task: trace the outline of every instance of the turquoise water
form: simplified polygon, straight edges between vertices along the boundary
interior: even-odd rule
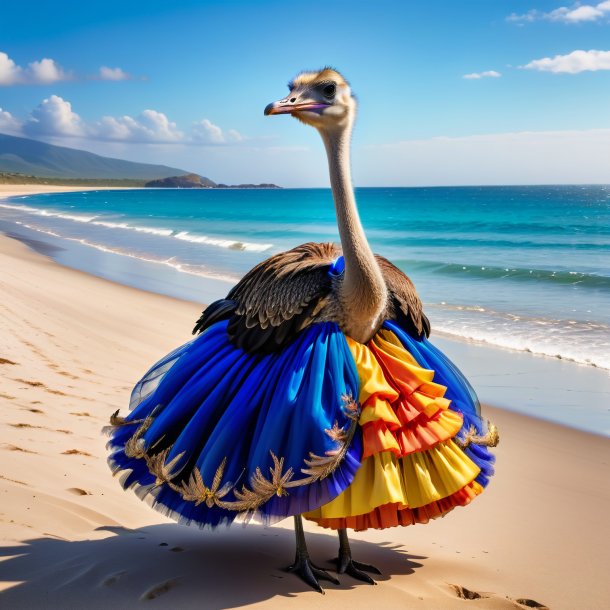
[[[435,329],[459,338],[476,339],[490,344],[538,353],[610,369],[610,186],[542,186],[538,187],[385,188],[357,188],[357,198],[365,230],[374,250],[393,261],[413,278]],[[51,194],[14,198],[0,203],[0,220],[4,230],[26,232],[63,249],[62,261],[95,273],[112,252],[114,274],[120,276],[121,260],[132,265],[141,260],[158,263],[159,278],[149,278],[150,289],[202,301],[198,283],[213,277],[213,296],[219,297],[251,266],[274,253],[311,240],[338,240],[331,193],[324,189],[286,189],[278,190],[141,190]],[[164,280],[173,274],[186,279],[180,291]],[[137,285],[134,273],[117,278]]]

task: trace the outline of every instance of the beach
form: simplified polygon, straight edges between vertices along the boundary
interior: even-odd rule
[[[160,357],[191,338],[190,331],[201,310],[201,304],[131,288],[57,264],[44,254],[44,243],[35,252],[19,240],[0,235],[1,412],[0,513],[0,606],[8,608],[128,608],[136,604],[180,608],[286,607],[297,608],[334,608],[343,603],[353,608],[503,608],[606,609],[609,600],[610,530],[606,512],[610,501],[610,439],[485,405],[484,413],[499,426],[502,441],[497,449],[497,472],[487,490],[471,504],[427,525],[351,534],[355,559],[377,565],[383,573],[376,588],[342,575],[340,586],[328,584],[323,597],[280,568],[290,563],[295,552],[291,520],[270,528],[237,525],[212,532],[174,524],[122,489],[106,465],[105,438],[100,431],[117,408],[125,415],[132,384]],[[307,522],[308,543],[313,560],[322,565],[336,553],[336,535]],[[0,187],[0,196],[50,191],[51,187]],[[574,386],[578,387],[579,367],[573,366]],[[504,383],[519,384],[508,370]]]

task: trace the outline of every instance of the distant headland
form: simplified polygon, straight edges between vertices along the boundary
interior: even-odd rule
[[[174,176],[153,180],[145,183],[145,187],[150,188],[194,188],[198,189],[202,188],[227,189],[275,189],[282,188],[276,185],[268,183],[254,184],[245,184],[229,185],[221,183],[218,184],[206,177],[193,173],[189,174]]]
[[[176,168],[162,165],[141,163],[102,156],[81,150],[49,144],[45,142],[0,133],[0,184],[38,184],[80,186],[146,187],[167,188],[282,188],[273,184],[239,184],[233,185],[219,184],[208,178]]]

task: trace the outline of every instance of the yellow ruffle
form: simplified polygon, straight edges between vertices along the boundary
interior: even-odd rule
[[[390,428],[399,428],[401,425],[399,420],[387,400],[381,399],[376,396],[372,396],[363,408],[359,419],[359,423],[362,427],[366,424],[374,422],[378,420],[382,420],[388,424]]]
[[[400,343],[397,337],[389,331],[380,331],[370,343],[371,348],[347,338],[348,343],[356,364],[360,383],[359,401],[361,405],[360,425],[364,433],[364,444],[363,459],[382,451],[390,451],[399,456],[416,451],[423,451],[454,436],[462,426],[461,415],[448,410],[449,401],[443,397],[445,387],[432,381],[435,372],[420,367]]]
[[[317,521],[358,517],[362,520],[367,515],[381,511],[385,515],[384,522],[390,522],[389,513],[416,515],[427,513],[434,507],[437,512],[463,503],[474,497],[475,479],[481,471],[452,439],[462,426],[461,414],[448,410],[450,401],[443,397],[447,388],[434,382],[434,371],[423,369],[405,349],[395,335],[389,331],[381,330],[370,343],[369,347],[348,339],[348,343],[356,364],[360,382],[359,401],[362,409],[359,423],[363,427],[364,459],[351,485],[331,502],[304,516]]]
[[[422,412],[431,417],[440,410],[446,410],[451,402],[444,397],[446,390],[445,386],[433,382],[434,371],[422,368],[414,359],[412,355],[401,345],[398,338],[390,331],[381,329],[371,342],[374,351],[379,353],[384,363],[388,368],[394,382],[399,385],[399,390],[402,395],[408,396],[410,401],[418,412]],[[360,363],[356,360],[358,367],[365,365]]]
[[[427,523],[431,520],[443,516],[448,512],[459,506],[465,506],[483,491],[483,487],[473,480],[473,482],[452,495],[424,506],[416,508],[401,508],[395,504],[388,504],[378,507],[374,511],[361,515],[336,518],[314,519],[318,525],[336,530],[350,528],[356,531],[362,531],[370,528],[381,529],[392,527]]]
[[[382,370],[370,349],[366,346],[346,337],[349,348],[356,364],[360,386],[359,401],[364,409],[372,397],[378,399],[392,402],[398,398],[399,394],[386,380]]]
[[[474,481],[480,470],[451,439],[426,451],[413,453],[398,459],[393,453],[387,451],[373,455],[364,460],[351,485],[333,501],[305,515],[309,519],[323,519],[347,517],[365,514],[385,504],[395,504],[400,508],[417,508],[450,496]]]

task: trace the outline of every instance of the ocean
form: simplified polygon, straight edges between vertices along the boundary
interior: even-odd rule
[[[413,279],[435,330],[446,335],[573,361],[610,370],[610,186],[530,186],[522,187],[402,188],[359,188],[356,194],[364,228],[374,250],[390,259]],[[137,286],[197,301],[202,299],[202,278],[208,278],[204,295],[219,298],[252,266],[270,255],[307,241],[338,241],[332,196],[327,189],[235,190],[156,190],[148,189],[49,194],[13,198],[0,203],[0,217],[4,230],[26,230],[55,244],[60,262]],[[132,267],[137,260],[158,264],[158,285],[145,285],[155,279],[143,277]],[[120,255],[121,259],[104,257],[100,253]],[[191,277],[175,280],[176,273]]]
[[[538,186],[534,187],[361,188],[355,191],[364,226],[373,249],[391,260],[413,278],[433,327],[432,339],[457,363],[473,384],[482,401],[610,437],[610,186]],[[43,194],[0,200],[0,231],[24,241],[64,265],[137,288],[202,303],[221,298],[248,269],[270,255],[310,240],[338,240],[331,191],[324,189],[239,190],[197,190],[146,189]],[[151,363],[162,355],[151,353]]]

